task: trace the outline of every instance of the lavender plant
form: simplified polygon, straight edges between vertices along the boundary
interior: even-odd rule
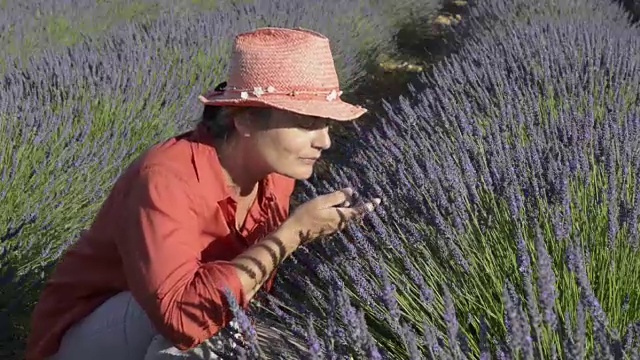
[[[422,89],[388,104],[381,128],[362,132],[350,165],[334,169],[333,181],[308,185],[301,200],[347,185],[360,189],[364,197],[383,197],[385,206],[374,215],[327,241],[299,250],[281,271],[271,305],[257,316],[274,317],[308,343],[315,358],[452,359],[609,359],[638,358],[638,320],[640,316],[638,237],[640,149],[640,42],[637,30],[622,23],[598,23],[577,17],[560,20],[540,18],[483,33],[434,71],[432,76],[421,76]]]

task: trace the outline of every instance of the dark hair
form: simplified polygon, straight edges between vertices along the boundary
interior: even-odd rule
[[[271,108],[251,107],[217,106],[209,106],[205,106],[200,121],[205,127],[211,136],[216,140],[221,140],[226,138],[233,134],[235,127],[232,120],[233,116],[241,112],[250,112],[256,119],[268,119]]]
[[[226,138],[233,132],[234,128],[233,123],[226,118],[222,107],[214,106],[205,106],[200,121],[204,126],[209,134],[216,140],[220,140]]]
[[[247,107],[215,106],[209,106],[204,107],[203,113],[200,121],[215,140],[220,140],[225,139],[231,135],[235,129],[232,119],[232,116],[240,112],[251,112],[256,118],[265,119],[270,115],[270,108]],[[223,92],[227,85],[226,80],[216,86],[214,91]]]

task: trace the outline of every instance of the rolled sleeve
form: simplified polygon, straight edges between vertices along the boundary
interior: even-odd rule
[[[218,261],[203,263],[200,259],[199,239],[201,235],[198,213],[199,204],[190,184],[185,181],[177,174],[167,169],[155,168],[145,168],[132,187],[121,213],[123,226],[123,236],[117,240],[118,250],[122,257],[126,279],[130,290],[159,332],[181,350],[186,350],[194,347],[213,336],[233,318],[227,301],[225,289],[229,289],[243,308],[247,306],[238,274],[229,261]]]

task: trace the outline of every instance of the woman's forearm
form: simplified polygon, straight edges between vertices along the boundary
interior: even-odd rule
[[[295,251],[301,242],[299,233],[292,224],[285,222],[281,227],[253,245],[239,255],[231,262],[235,267],[244,291],[246,301],[250,301],[256,293],[277,267],[290,255]]]

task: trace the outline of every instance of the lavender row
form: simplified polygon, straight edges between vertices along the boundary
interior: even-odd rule
[[[309,352],[316,358],[342,358],[349,355],[359,358],[528,359],[639,358],[638,317],[640,313],[638,238],[638,217],[640,213],[640,143],[640,39],[636,29],[621,23],[591,21],[588,17],[566,16],[507,22],[477,37],[428,77],[421,77],[422,87],[388,105],[382,128],[362,132],[350,167],[335,168],[333,182],[308,185],[300,200],[347,185],[360,189],[363,198],[382,196],[385,206],[361,225],[354,225],[343,233],[300,252],[284,267],[270,311],[258,315],[279,320],[296,336],[308,341]]]
[[[538,0],[534,1],[518,0],[511,1],[507,0],[478,1],[472,0],[469,15],[471,21],[467,21],[467,26],[476,26],[480,24],[485,24],[489,26],[495,26],[506,25],[507,27],[515,21],[522,21],[553,18],[559,20],[568,18],[590,20],[596,23],[618,23],[628,27],[631,26],[631,15],[625,11],[624,7],[616,1],[586,0],[563,0],[559,1],[549,0]]]
[[[60,2],[31,2],[27,4],[17,3],[5,4],[0,12],[0,37],[0,43],[5,50],[5,55],[0,63],[11,69],[23,59],[40,56],[41,50],[55,50],[80,43],[87,38],[102,38],[118,31],[119,26],[129,26],[134,22],[141,24],[149,24],[164,13],[172,13],[176,16],[197,14],[202,12],[227,11],[236,4],[261,6],[260,1],[212,1],[208,0],[178,3],[161,0],[150,0],[138,1],[120,0],[105,3],[88,0],[77,0]],[[394,23],[407,23],[417,19],[428,22],[433,19],[435,14],[442,6],[442,0],[405,0],[397,1],[393,4],[376,0],[346,0],[341,3],[353,9],[361,6],[365,14],[372,10],[385,13],[385,18]],[[305,7],[317,2],[302,3],[290,1],[288,6],[301,5]]]
[[[164,0],[117,0],[113,1],[79,0],[8,2],[0,5],[0,43],[5,50],[4,56],[0,63],[12,64],[15,57],[30,57],[38,54],[39,50],[70,46],[75,44],[87,36],[97,36],[132,21],[144,22],[148,23],[163,12],[170,11],[183,13],[209,11],[216,9],[220,2],[207,0],[203,1],[178,3]]]

